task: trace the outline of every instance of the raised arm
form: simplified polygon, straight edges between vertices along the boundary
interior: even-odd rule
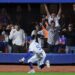
[[[50,14],[48,8],[46,4],[44,4],[45,10],[47,14],[48,17]]]
[[[61,10],[62,12],[61,8],[61,4],[59,4],[59,10],[57,15],[60,16],[61,14]]]
[[[10,40],[14,38],[12,37],[15,35],[13,35],[15,31],[13,30],[11,30],[9,37]]]

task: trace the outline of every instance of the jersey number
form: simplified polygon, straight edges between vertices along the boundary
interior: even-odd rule
[[[36,45],[36,48],[39,50],[41,50],[41,46],[40,48],[39,45]]]

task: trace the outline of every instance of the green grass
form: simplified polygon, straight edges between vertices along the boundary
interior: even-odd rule
[[[45,73],[41,72],[37,72],[33,74],[29,74],[24,72],[0,72],[0,75],[75,75],[75,73],[70,73],[72,72],[68,73],[70,72],[63,73],[65,72],[43,72]]]

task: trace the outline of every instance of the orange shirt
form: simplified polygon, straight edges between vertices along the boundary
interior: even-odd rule
[[[42,26],[42,28],[44,35],[45,38],[48,38],[48,32],[44,26]]]

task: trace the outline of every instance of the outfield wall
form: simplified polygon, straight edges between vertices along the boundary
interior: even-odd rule
[[[74,64],[75,62],[75,54],[47,54],[46,60],[50,60],[51,64]],[[33,54],[28,55],[27,53],[19,53],[21,54],[17,53],[8,53],[10,54],[5,53],[1,53],[0,56],[0,63],[19,63],[19,59],[23,57],[25,57],[25,63],[27,63],[27,61],[32,55]]]

